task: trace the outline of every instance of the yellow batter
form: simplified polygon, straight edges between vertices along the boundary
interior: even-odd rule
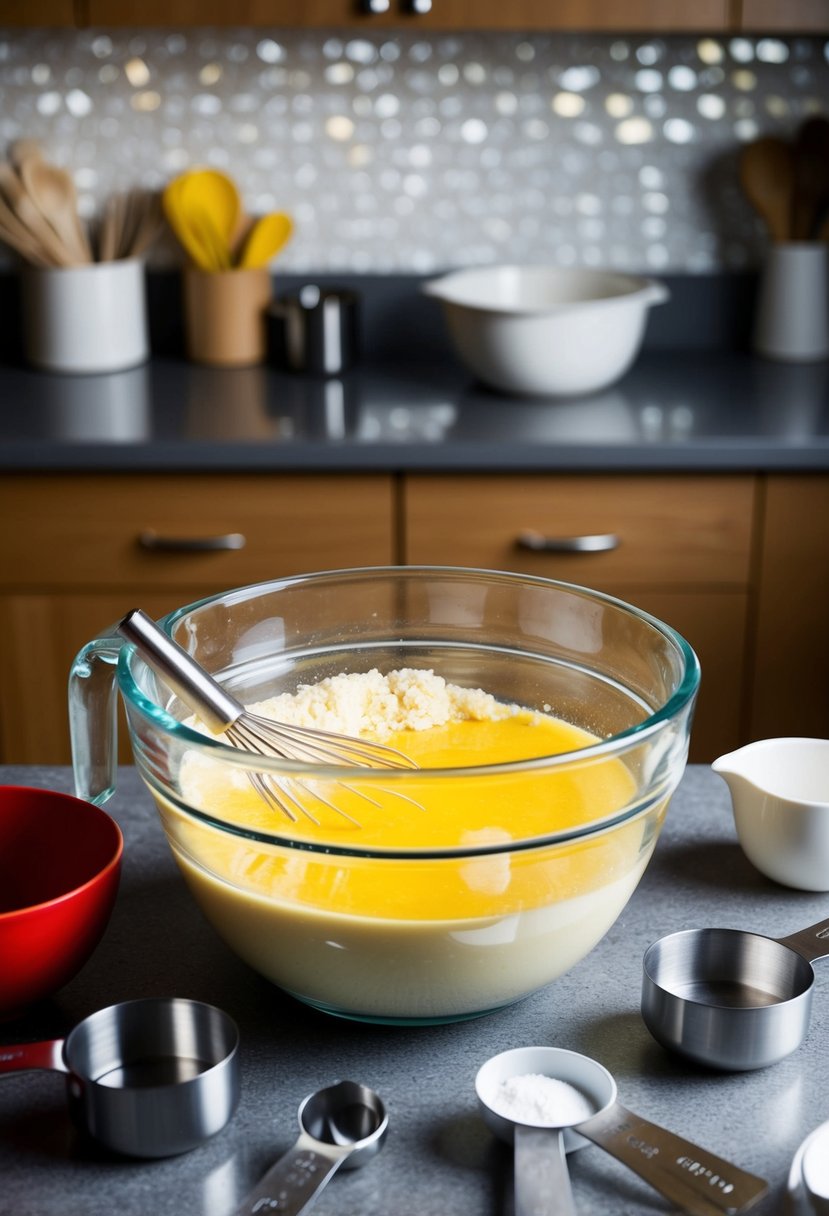
[[[203,825],[159,797],[161,813],[179,865],[203,910],[237,953],[278,984],[309,1001],[353,1014],[386,1017],[452,1017],[499,1006],[544,984],[584,956],[613,923],[635,887],[651,853],[664,808],[588,839],[477,855],[473,850],[535,839],[607,818],[635,797],[635,778],[620,759],[577,760],[556,768],[543,763],[517,771],[483,774],[471,767],[577,751],[596,739],[553,716],[511,708],[503,717],[453,720],[419,730],[403,730],[382,739],[417,761],[423,773],[384,771],[347,789],[333,780],[293,791],[320,821],[291,824],[262,801],[241,773],[193,754],[181,764],[182,801],[239,827],[240,835]],[[461,855],[420,859],[364,857],[260,843],[244,832],[320,841],[349,850],[460,849]],[[354,817],[359,826],[332,811],[314,796],[319,793]],[[357,795],[358,786],[372,797],[374,804]]]

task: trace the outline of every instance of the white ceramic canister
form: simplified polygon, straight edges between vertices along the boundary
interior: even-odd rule
[[[149,358],[149,346],[144,262],[135,258],[64,268],[26,267],[22,274],[23,335],[25,357],[35,367],[54,372],[73,373],[113,372],[136,366]]]
[[[768,358],[786,361],[813,361],[829,358],[829,244],[803,241],[776,244],[769,249],[760,281],[753,333],[753,348],[759,354]]]

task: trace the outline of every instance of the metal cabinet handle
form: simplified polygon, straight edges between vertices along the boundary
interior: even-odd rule
[[[138,543],[141,548],[155,552],[168,552],[193,553],[238,550],[246,546],[246,537],[240,533],[229,533],[221,535],[198,537],[186,537],[162,536],[152,530],[143,530],[138,537]]]
[[[617,534],[597,534],[577,536],[547,537],[530,529],[519,533],[515,543],[518,548],[542,553],[583,553],[612,551],[620,546],[621,540]]]

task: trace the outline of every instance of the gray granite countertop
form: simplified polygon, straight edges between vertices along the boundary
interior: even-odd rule
[[[0,1211],[18,1216],[92,1216],[197,1213],[201,1216],[229,1216],[248,1189],[296,1138],[296,1107],[306,1094],[343,1076],[364,1082],[382,1094],[391,1115],[387,1146],[365,1169],[337,1175],[314,1207],[319,1216],[369,1216],[373,1213],[490,1216],[511,1213],[509,1152],[488,1133],[477,1114],[473,1083],[476,1070],[490,1055],[517,1045],[552,1044],[588,1053],[612,1070],[624,1105],[768,1179],[772,1191],[753,1211],[781,1213],[791,1157],[807,1133],[829,1117],[829,1073],[824,1045],[829,1025],[827,978],[819,969],[810,1033],[800,1049],[769,1069],[741,1074],[712,1073],[669,1056],[651,1039],[638,1013],[642,953],[655,937],[691,926],[721,925],[781,936],[826,917],[828,897],[780,888],[758,875],[738,848],[725,784],[705,767],[690,767],[681,783],[651,864],[628,907],[602,942],[572,972],[517,1006],[479,1020],[422,1030],[369,1026],[327,1018],[284,996],[237,960],[202,919],[178,875],[149,796],[132,769],[120,769],[118,792],[108,807],[126,833],[124,871],[116,909],[101,945],[74,982],[19,1021],[0,1026],[0,1043],[60,1036],[88,1012],[117,1001],[151,995],[192,997],[222,1006],[238,1021],[242,1042],[242,1099],[235,1117],[215,1138],[185,1156],[149,1164],[116,1159],[82,1142],[68,1124],[62,1078],[45,1072],[0,1078]],[[599,1149],[591,1146],[570,1159],[577,1211],[621,1216],[672,1211],[656,1193]],[[2,782],[72,789],[68,768],[4,768]]]
[[[0,470],[246,471],[615,470],[829,470],[829,361],[785,365],[734,351],[645,349],[625,377],[602,393],[568,400],[514,399],[486,390],[448,358],[361,364],[340,377],[328,380],[283,372],[271,366],[221,370],[161,356],[133,370],[103,375],[53,375],[13,366],[0,366]]]

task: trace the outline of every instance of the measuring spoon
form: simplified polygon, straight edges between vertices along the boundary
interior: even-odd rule
[[[238,1032],[234,1022],[217,1007],[189,1000],[147,998],[116,1004],[92,1014],[78,1023],[64,1040],[51,1040],[0,1047],[0,1074],[44,1068],[65,1073],[69,1113],[80,1128],[111,1150],[138,1158],[160,1158],[184,1153],[225,1127],[239,1100]]]
[[[529,1047],[510,1050],[489,1059],[477,1073],[475,1086],[481,1112],[488,1127],[501,1139],[511,1144],[522,1126],[497,1111],[497,1087],[510,1077],[537,1074],[562,1080],[579,1090],[596,1110],[588,1120],[551,1130],[559,1132],[566,1152],[578,1150],[591,1141],[623,1163],[676,1205],[693,1216],[715,1216],[744,1212],[767,1192],[766,1182],[623,1107],[617,1100],[617,1087],[610,1073],[601,1064],[579,1053],[553,1047]],[[549,1140],[536,1139],[529,1147],[537,1161],[520,1163],[524,1170],[544,1169],[544,1160],[555,1149]],[[557,1209],[539,1209],[544,1215]]]
[[[491,1080],[488,1076],[485,1065],[476,1078],[476,1088],[485,1120],[497,1136],[514,1145],[514,1216],[576,1216],[566,1156],[567,1150],[564,1128],[546,1123],[524,1122],[510,1117],[490,1105],[500,1082],[518,1074],[510,1072],[490,1089]],[[483,1073],[483,1091],[478,1087]]]
[[[316,1197],[339,1168],[357,1168],[367,1163],[381,1148],[387,1132],[388,1118],[383,1102],[377,1094],[366,1086],[350,1081],[341,1082],[315,1092],[304,1099],[298,1110],[300,1134],[294,1146],[278,1160],[236,1210],[233,1216],[249,1216],[268,1211],[278,1211],[281,1216],[298,1216]]]
[[[641,1010],[646,1026],[661,1045],[701,1064],[727,1070],[741,1071],[764,1067],[786,1057],[802,1043],[808,1029],[815,978],[812,963],[829,956],[829,918],[783,938],[775,939],[747,931],[714,928],[679,932],[659,939],[644,954]]]

